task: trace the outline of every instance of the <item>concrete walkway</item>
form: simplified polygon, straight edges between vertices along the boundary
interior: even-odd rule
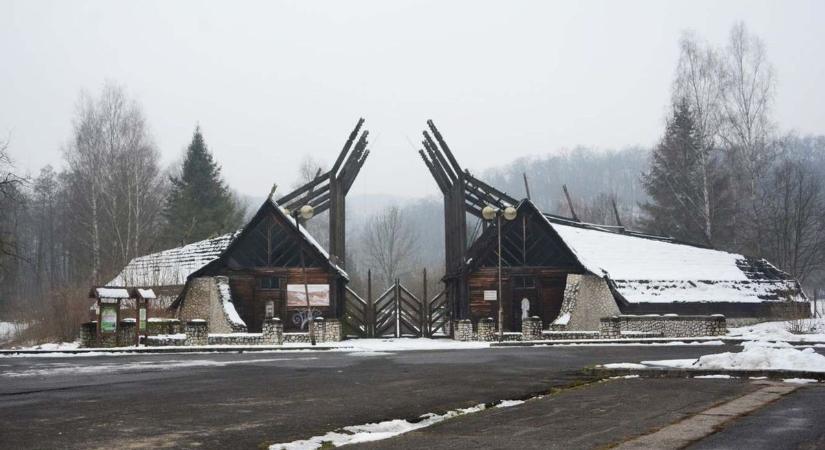
[[[744,381],[711,379],[701,380],[677,379],[619,379],[568,390],[509,408],[494,409],[448,421],[391,439],[355,446],[364,449],[445,449],[470,448],[509,449],[587,449],[602,448],[627,441],[691,417],[717,405],[760,391],[764,386]],[[662,448],[652,444],[645,448]]]

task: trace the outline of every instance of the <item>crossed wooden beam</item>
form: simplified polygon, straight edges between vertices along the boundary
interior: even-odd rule
[[[473,176],[468,170],[462,169],[432,120],[428,120],[427,124],[430,131],[424,130],[422,144],[424,148],[418,151],[444,196],[456,191],[458,186],[463,194],[464,208],[467,212],[481,218],[481,210],[488,205],[500,207],[514,206],[519,202],[504,192],[495,188]]]
[[[311,205],[315,210],[315,214],[319,214],[329,209],[335,190],[340,190],[344,196],[348,193],[370,152],[367,148],[369,131],[361,129],[365,120],[361,117],[349,136],[333,166],[330,170],[322,174],[318,171],[313,180],[276,200],[279,205],[291,211],[304,205]]]

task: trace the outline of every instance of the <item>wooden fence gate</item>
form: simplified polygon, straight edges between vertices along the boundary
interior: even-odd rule
[[[431,299],[426,299],[426,288],[423,299],[419,298],[397,280],[373,301],[369,291],[366,300],[349,288],[346,288],[343,320],[345,333],[349,337],[439,337],[448,336],[450,331],[449,325],[450,319],[446,296],[443,290]]]

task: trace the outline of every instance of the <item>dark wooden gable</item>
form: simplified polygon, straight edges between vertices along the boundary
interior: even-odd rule
[[[572,253],[538,210],[529,202],[525,201],[519,205],[517,218],[511,222],[502,218],[502,267],[553,267],[581,269],[580,264]],[[470,270],[480,267],[497,267],[498,263],[497,246],[497,234],[494,221],[492,226],[487,228],[480,238],[475,242],[468,253],[468,257],[472,259],[470,263]]]
[[[306,267],[326,267],[325,262],[319,252],[300,235],[294,225],[288,222],[283,216],[268,210],[256,223],[252,223],[247,233],[239,237],[237,244],[225,255],[227,266],[234,269],[257,267],[300,267],[301,250],[303,252]]]
[[[271,201],[266,201],[253,218],[218,259],[196,272],[193,276],[213,274],[222,268],[238,269],[253,268],[301,268],[301,253],[302,251],[306,268],[327,268],[334,269],[327,257],[306,238],[297,228],[293,221],[289,218]]]

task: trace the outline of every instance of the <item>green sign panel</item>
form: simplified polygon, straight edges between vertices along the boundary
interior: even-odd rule
[[[116,331],[117,327],[117,305],[103,305],[101,309],[101,331],[105,333],[112,333]]]

